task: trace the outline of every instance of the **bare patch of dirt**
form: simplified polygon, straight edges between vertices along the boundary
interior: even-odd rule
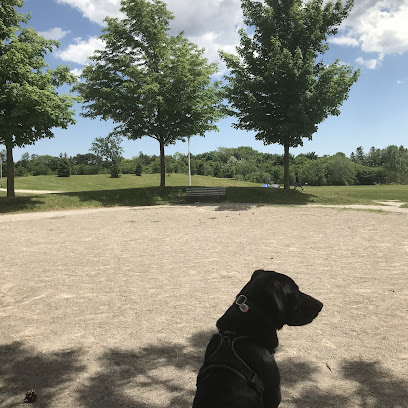
[[[407,408],[408,330],[408,248],[407,213],[379,213],[308,207],[209,206],[122,208],[0,216],[1,265],[0,301],[0,408],[20,407],[27,391],[33,389],[37,392],[36,408],[191,407],[195,389],[195,378],[202,361],[204,350],[218,320],[256,268],[270,269],[290,275],[304,291],[324,302],[324,309],[312,324],[302,327],[286,327],[279,333],[280,345],[276,355],[282,378],[282,408],[348,407],[353,408]]]

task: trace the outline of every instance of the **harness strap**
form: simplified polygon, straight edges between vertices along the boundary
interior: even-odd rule
[[[241,339],[247,339],[247,336],[236,336],[231,342],[231,337],[235,337],[230,335],[218,333],[220,337],[220,343],[216,350],[209,358],[199,375],[197,381],[199,382],[206,379],[212,370],[223,369],[227,370],[239,376],[255,388],[258,393],[262,394],[264,390],[263,382],[259,377],[256,372],[251,369],[238,355],[235,350],[235,342]]]

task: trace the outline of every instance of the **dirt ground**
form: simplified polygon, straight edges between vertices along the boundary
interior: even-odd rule
[[[276,356],[282,378],[282,408],[408,408],[408,370],[408,212],[371,212],[329,208],[237,205],[225,205],[214,205],[119,208],[0,216],[0,407],[20,407],[27,390],[35,389],[39,397],[32,407],[125,408],[191,407],[195,389],[195,378],[202,361],[204,350],[218,318],[227,309],[255,269],[266,268],[290,275],[303,290],[325,303],[322,312],[312,324],[302,327],[284,327],[279,333],[280,344]]]

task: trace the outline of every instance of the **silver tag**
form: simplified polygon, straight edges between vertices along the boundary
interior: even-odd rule
[[[245,311],[246,313],[249,309],[248,305],[244,304],[240,304],[239,307],[240,311],[245,313]]]

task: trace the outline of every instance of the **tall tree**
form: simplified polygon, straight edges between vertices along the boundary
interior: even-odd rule
[[[110,163],[110,170],[112,178],[119,178],[120,163],[122,159],[123,148],[120,145],[122,141],[122,137],[115,135],[109,135],[104,138],[96,138],[92,144],[90,150],[98,156],[106,160]]]
[[[56,41],[48,40],[38,34],[34,29],[29,27],[21,30],[20,24],[28,21],[30,16],[17,13],[16,8],[23,6],[23,1],[17,0],[3,0],[0,4],[0,143],[6,145],[7,159],[7,197],[15,197],[14,182],[13,148],[32,144],[43,137],[54,138],[52,128],[57,127],[66,128],[70,124],[74,123],[72,107],[76,98],[68,94],[58,94],[58,88],[65,84],[72,85],[75,81],[75,77],[71,74],[68,66],[60,66],[53,70],[49,68],[44,59],[45,54],[60,44]]]
[[[222,116],[220,112],[220,102],[223,96],[219,82],[211,82],[211,77],[217,70],[217,65],[208,63],[203,56],[204,51],[186,40],[181,33],[176,36],[169,36],[169,21],[174,17],[167,9],[165,3],[158,0],[122,0],[121,10],[126,17],[121,20],[114,18],[106,18],[107,26],[100,37],[106,44],[105,49],[97,51],[91,59],[95,63],[84,68],[82,76],[84,81],[75,87],[81,94],[86,104],[84,116],[94,118],[99,116],[105,120],[112,119],[117,125],[112,133],[132,139],[137,139],[146,136],[156,139],[160,144],[161,186],[165,186],[165,174],[164,147],[188,136],[199,135],[204,136],[206,131],[217,130],[215,123]]]
[[[359,72],[337,61],[328,65],[317,59],[328,49],[327,37],[336,33],[339,25],[347,16],[353,5],[353,0],[348,0],[344,7],[341,0],[334,3],[321,0],[266,0],[262,2],[247,0],[241,0],[245,23],[248,27],[248,32],[242,28],[239,32],[241,39],[236,55],[221,52],[221,56],[229,69],[227,94],[230,104],[230,114],[238,119],[234,126],[240,129],[256,131],[256,139],[261,140],[266,144],[278,143],[284,146],[284,187],[289,189],[289,149],[303,144],[303,138],[311,139],[313,134],[317,131],[317,125],[330,115],[340,115],[339,107],[348,96],[351,86],[358,78]]]

